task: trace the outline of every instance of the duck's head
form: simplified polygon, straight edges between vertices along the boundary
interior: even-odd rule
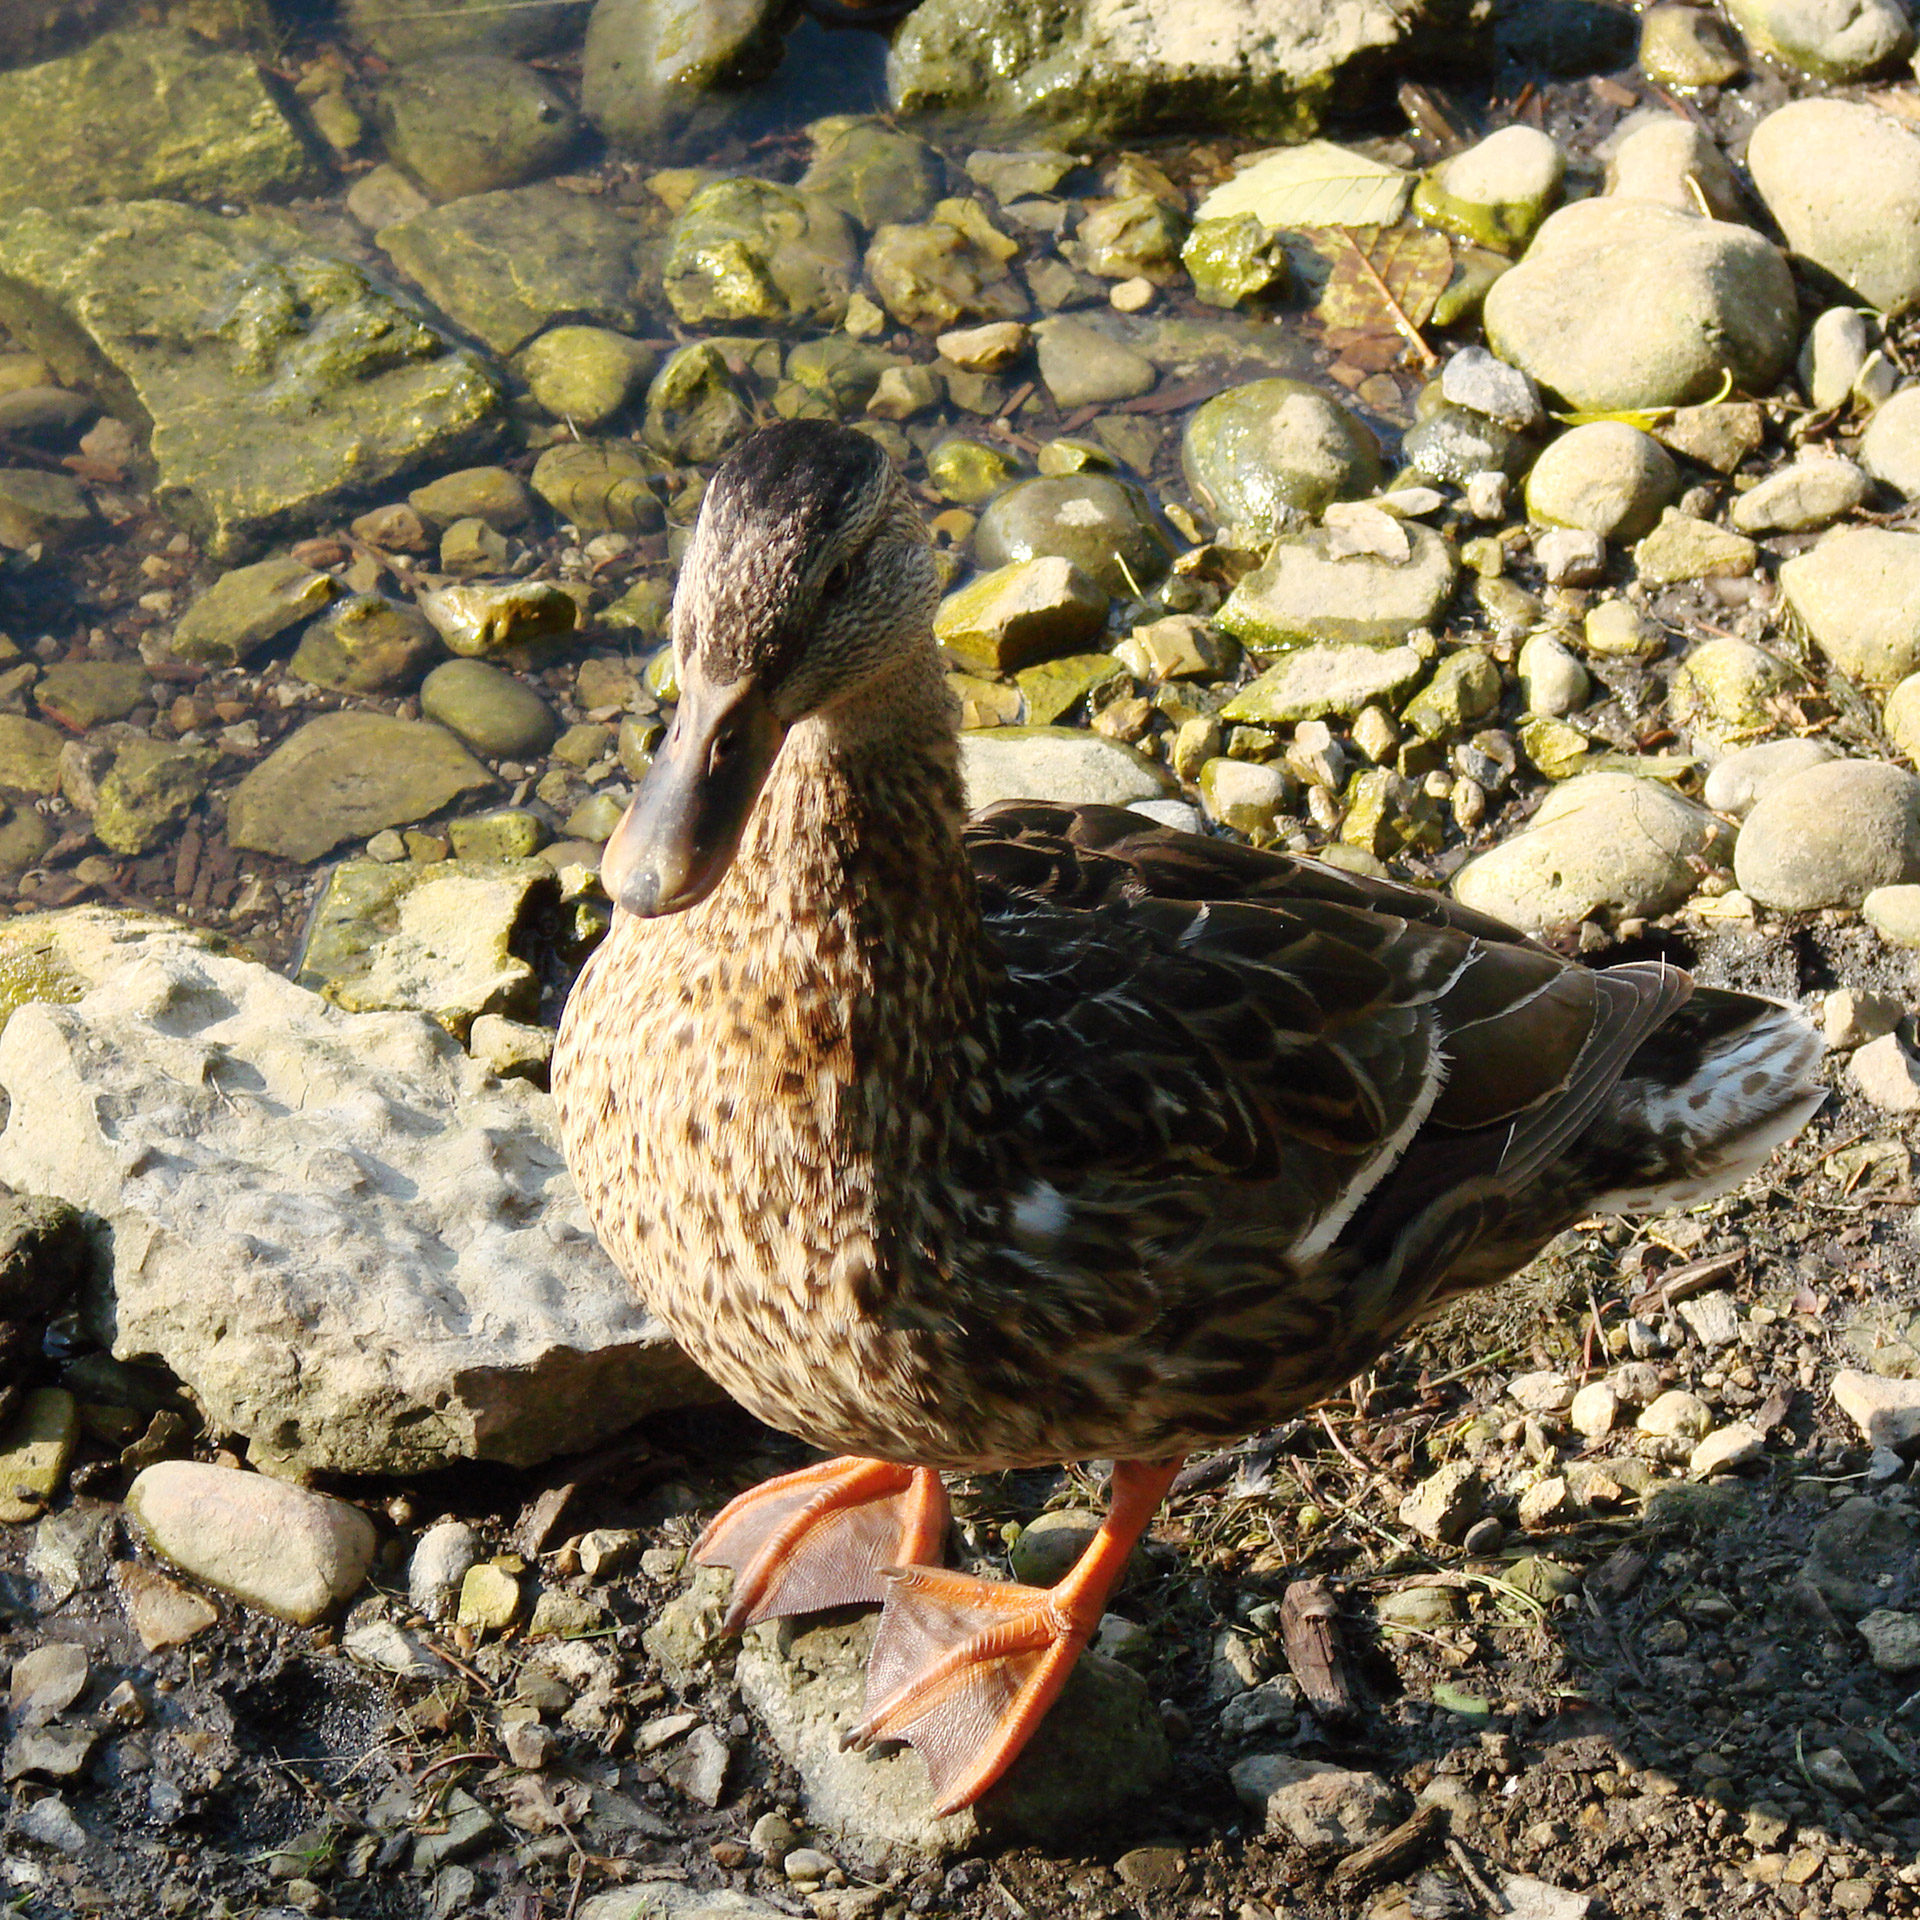
[[[602,880],[617,905],[642,918],[681,911],[705,899],[726,872],[786,734],[802,721],[848,703],[930,648],[929,624],[939,585],[924,529],[905,485],[873,439],[835,423],[805,419],[767,427],[740,443],[719,466],[709,485],[679,575],[672,613],[680,697],[673,726],[603,855]]]

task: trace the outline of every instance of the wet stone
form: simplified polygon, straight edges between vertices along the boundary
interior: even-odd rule
[[[49,1605],[58,1606],[81,1590],[97,1588],[106,1582],[110,1564],[109,1541],[116,1516],[115,1508],[81,1502],[44,1514],[36,1525],[26,1567],[42,1589]]]
[[[361,693],[404,692],[413,688],[444,650],[433,627],[414,605],[371,594],[351,596],[337,602],[306,628],[288,663],[289,673],[313,685],[335,691]]]
[[[57,1718],[83,1696],[90,1679],[90,1660],[85,1646],[70,1642],[49,1642],[20,1655],[14,1662],[9,1677],[9,1707],[17,1725],[39,1726]]]
[[[251,57],[208,47],[188,33],[156,28],[102,34],[80,53],[0,75],[0,214],[24,207],[54,208],[85,200],[180,198],[245,201],[283,196],[316,185],[316,172],[305,146]]]
[[[1511,252],[1526,243],[1559,197],[1567,161],[1554,140],[1534,127],[1516,125],[1505,127],[1440,164],[1424,177],[1414,192],[1413,211],[1424,224],[1458,234],[1481,245]]]
[[[709,343],[693,342],[668,355],[647,392],[644,442],[667,459],[696,464],[714,461],[752,424],[752,408],[719,350]]]
[[[1912,51],[1913,36],[1906,9],[1894,0],[1859,0],[1840,8],[1804,4],[1806,0],[1729,0],[1727,12],[1749,45],[1815,79],[1832,82],[1858,81]]]
[[[870,231],[887,224],[919,220],[940,199],[943,170],[938,156],[926,143],[878,118],[836,114],[811,123],[807,129],[813,155],[797,186],[829,203]]]
[[[75,732],[83,732],[109,721],[124,719],[152,693],[152,683],[144,668],[136,662],[104,661],[58,662],[48,668],[35,683],[34,698],[39,709]]]
[[[120,747],[97,789],[92,820],[94,835],[110,852],[135,856],[147,852],[178,826],[202,797],[220,760],[218,750],[134,737]]]
[[[556,170],[579,137],[579,121],[560,93],[539,73],[515,60],[486,53],[464,53],[403,64],[385,75],[377,88],[375,110],[388,155],[416,179],[434,200],[448,200],[526,184]]]
[[[1305,382],[1271,378],[1230,388],[1206,401],[1190,417],[1182,440],[1182,465],[1188,484],[1222,524],[1246,525],[1271,538],[1297,514],[1318,515],[1333,501],[1366,495],[1380,484],[1383,470],[1378,445],[1368,428],[1344,407]]]
[[[874,235],[865,260],[866,274],[886,311],[897,322],[931,334],[948,329],[963,321],[1020,320],[1030,311],[1027,295],[1008,267],[1019,247],[996,227],[973,199],[942,199],[925,222],[883,224]]]
[[[320,716],[306,723],[245,776],[229,801],[228,833],[233,845],[301,862],[316,860],[344,841],[363,840],[380,829],[426,819],[463,794],[493,785],[493,776],[441,727],[370,712],[342,712]]]
[[[530,475],[532,488],[562,522],[571,524],[582,537],[607,532],[654,533],[664,524],[664,509],[655,489],[659,479],[658,463],[639,454],[623,443],[567,440],[543,452]]]
[[[503,656],[519,664],[547,651],[577,628],[579,603],[559,586],[544,580],[488,582],[439,589],[422,598],[420,609],[452,652],[464,657]]]
[[[0,1522],[15,1523],[36,1519],[52,1501],[64,1483],[68,1462],[80,1433],[74,1396],[59,1388],[44,1387],[30,1390],[5,1428],[0,1430]]]
[[[762,0],[612,0],[593,9],[585,39],[581,102],[590,119],[611,143],[653,156],[725,125],[729,115],[727,90],[768,74],[780,59],[779,12]]]
[[[1207,305],[1232,308],[1260,294],[1276,298],[1286,295],[1291,283],[1291,267],[1282,237],[1251,211],[1229,217],[1196,221],[1181,248],[1181,258],[1191,277],[1196,298]]]
[[[340,590],[332,577],[283,555],[227,572],[186,609],[165,649],[173,659],[219,666],[243,663],[286,629],[325,607]]]
[[[335,503],[428,460],[457,458],[497,431],[501,396],[492,374],[358,265],[326,254],[286,221],[262,216],[221,217],[161,200],[53,212],[29,210],[0,227],[0,320],[17,338],[41,342],[64,374],[120,393],[119,413],[152,421],[149,446],[156,504],[205,538],[215,560],[238,560],[283,526],[308,526]],[[237,286],[249,291],[226,325],[207,327],[204,315],[227,312]],[[155,284],[150,265],[158,257],[169,262],[164,282]]]
[[[333,868],[313,908],[297,974],[298,981],[352,1012],[400,1009],[424,1012],[459,1036],[483,1013],[529,1019],[538,1009],[538,981],[530,965],[511,950],[514,938],[537,903],[552,903],[556,889],[551,869],[538,861],[484,862],[456,859],[425,866],[350,859]]]
[[[73,1780],[85,1770],[100,1736],[98,1730],[88,1727],[41,1726],[25,1728],[8,1741],[0,1774],[9,1784],[29,1774],[56,1780]]]
[[[1649,8],[1642,17],[1639,59],[1642,71],[1657,84],[1682,89],[1721,85],[1739,76],[1743,63],[1730,46],[1716,16],[1690,5],[1662,4]]]
[[[1131,399],[1152,391],[1158,376],[1150,359],[1081,321],[1057,317],[1042,321],[1034,327],[1041,377],[1056,404],[1064,413],[1081,407]]]
[[[58,790],[63,736],[47,725],[14,715],[0,714],[0,787],[32,793],[50,794]]]
[[[489,465],[459,469],[411,491],[407,504],[431,525],[444,528],[464,519],[477,518],[498,532],[509,533],[523,528],[538,511],[533,494],[523,478],[503,467]]]
[[[1172,558],[1171,545],[1158,526],[1147,494],[1134,483],[1103,474],[1084,473],[1065,477],[1041,477],[1018,482],[997,495],[982,514],[975,533],[974,554],[979,564],[990,569],[1048,554],[1072,561],[1100,588],[1114,596],[1147,589],[1164,576]]]
[[[212,1602],[164,1575],[138,1563],[129,1561],[115,1564],[114,1572],[132,1628],[148,1651],[155,1652],[187,1642],[219,1621],[219,1610]]]

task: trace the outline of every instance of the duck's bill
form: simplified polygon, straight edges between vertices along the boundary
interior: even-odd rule
[[[675,721],[639,789],[604,849],[601,871],[604,888],[619,907],[641,918],[684,911],[709,896],[731,864],[756,800],[779,749],[784,732],[755,681],[749,677],[718,688],[691,674],[684,682]]]

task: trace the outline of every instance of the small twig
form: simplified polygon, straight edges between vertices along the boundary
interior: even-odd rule
[[[1424,367],[1430,369],[1438,365],[1438,360],[1357,237],[1353,228],[1343,225],[1337,229],[1358,258],[1364,271],[1373,282],[1397,327],[1417,352]]]
[[[1448,1834],[1444,1841],[1445,1846],[1460,1872],[1490,1914],[1499,1914],[1506,1906],[1506,1902],[1497,1890],[1480,1871],[1461,1843]]]
[[[1370,1468],[1353,1453],[1340,1437],[1331,1422],[1325,1410],[1316,1408],[1316,1417],[1336,1451],[1362,1476],[1369,1475]]]

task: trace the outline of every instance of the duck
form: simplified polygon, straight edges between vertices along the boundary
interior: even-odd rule
[[[694,1361],[747,1411],[826,1456],[731,1500],[704,1531],[694,1559],[734,1572],[727,1628],[841,1605],[881,1606],[852,1746],[904,1741],[920,1751],[942,1812],[975,1802],[1014,1764],[1097,1627],[1107,1595],[1187,1456],[1265,1429],[1338,1389],[1444,1302],[1507,1277],[1589,1212],[1643,1213],[1696,1203],[1755,1172],[1821,1105],[1820,1039],[1797,1007],[1700,984],[1663,961],[1587,968],[1439,892],[1165,825],[1122,807],[1010,801],[968,817],[954,701],[932,627],[941,580],[914,496],[877,441],[837,422],[795,419],[740,440],[713,472],[683,558],[670,617],[679,696],[671,728],[602,854],[613,923],[566,1002],[550,1075],[567,1162],[605,1249]],[[943,1475],[1111,1460],[1107,1511],[1077,1564],[1049,1589],[975,1577],[943,1565],[950,1517]]]

